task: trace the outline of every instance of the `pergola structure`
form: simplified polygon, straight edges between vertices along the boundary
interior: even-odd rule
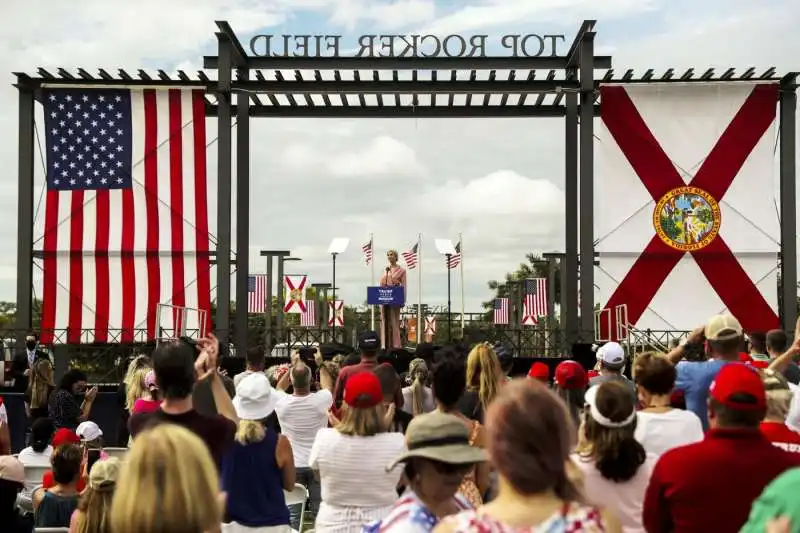
[[[19,95],[19,191],[17,331],[26,331],[31,325],[34,207],[34,105],[42,84],[136,87],[175,86],[204,88],[207,92],[206,115],[218,118],[217,225],[217,332],[222,338],[229,337],[232,264],[231,223],[234,212],[237,220],[235,263],[237,309],[246,308],[249,255],[250,117],[357,118],[552,117],[565,118],[565,252],[563,259],[565,320],[562,326],[567,342],[592,341],[594,326],[594,245],[593,208],[594,164],[594,119],[601,111],[598,88],[600,83],[705,82],[769,81],[781,84],[781,162],[782,326],[792,330],[796,314],[795,173],[795,141],[796,73],[778,77],[773,67],[759,74],[753,67],[738,75],[733,67],[718,75],[712,68],[697,75],[692,68],[682,73],[669,69],[658,77],[651,68],[638,77],[631,69],[618,76],[612,69],[611,57],[594,55],[595,21],[584,21],[565,56],[424,58],[412,57],[276,57],[248,56],[228,22],[217,22],[218,55],[204,57],[204,70],[217,74],[215,79],[200,70],[194,77],[180,70],[174,77],[159,69],[156,76],[140,69],[135,75],[120,69],[115,75],[100,68],[95,75],[81,68],[74,72],[59,68],[55,73],[40,68],[36,76],[16,72]],[[241,349],[247,348],[247,313],[236,313],[234,344]],[[232,125],[236,116],[237,164],[234,174],[232,167]],[[235,179],[237,194],[235,212],[232,205],[232,185]],[[587,268],[579,269],[579,258],[586,258]]]

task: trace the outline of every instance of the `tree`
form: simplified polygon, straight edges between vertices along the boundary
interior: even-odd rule
[[[491,314],[494,300],[501,297],[509,297],[512,284],[526,279],[537,278],[547,278],[548,274],[548,267],[547,260],[536,254],[532,253],[528,253],[525,257],[526,261],[519,264],[515,271],[507,273],[502,281],[494,280],[488,281],[488,287],[493,293],[492,299],[482,304],[483,308],[487,310],[487,315]],[[555,301],[560,301],[561,275],[560,268],[556,267],[555,274],[555,293],[553,297]]]

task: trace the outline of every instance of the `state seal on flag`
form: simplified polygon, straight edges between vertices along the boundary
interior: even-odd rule
[[[716,237],[719,231],[721,223],[721,214],[719,205],[712,195],[702,189],[696,187],[686,186],[673,189],[668,192],[659,199],[653,213],[653,225],[660,239],[673,249],[688,252],[699,250],[709,245]]]
[[[298,289],[291,289],[290,292],[290,300],[294,302],[298,302],[302,301],[302,291]]]

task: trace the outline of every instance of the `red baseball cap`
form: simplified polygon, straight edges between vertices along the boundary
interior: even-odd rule
[[[350,407],[361,408],[371,408],[383,402],[383,395],[381,385],[379,380],[375,374],[371,372],[359,372],[349,377],[346,382],[343,397],[344,402]]]
[[[770,364],[768,361],[756,360],[752,360],[746,363],[746,364],[758,369],[768,369]]]
[[[545,381],[549,381],[550,373],[548,365],[542,362],[534,362],[530,368],[528,373],[528,377],[533,379],[537,379]]]
[[[80,439],[78,435],[73,430],[66,428],[62,428],[57,430],[54,434],[52,438],[51,445],[55,448],[65,444],[80,444]]]
[[[735,410],[755,410],[766,409],[766,394],[762,380],[756,369],[748,365],[737,363],[728,363],[720,370],[710,387],[709,392],[711,398],[723,405]],[[731,397],[738,394],[747,395],[754,398],[754,403],[737,401]]]
[[[586,372],[582,366],[577,362],[573,360],[567,360],[558,364],[555,370],[555,381],[558,386],[563,389],[578,389],[585,388],[587,384]]]

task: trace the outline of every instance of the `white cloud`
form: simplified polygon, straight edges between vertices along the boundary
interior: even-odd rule
[[[424,194],[420,201],[415,207],[422,212],[434,212],[444,210],[454,215],[467,218],[485,216],[534,216],[551,217],[563,211],[563,192],[553,183],[547,180],[527,178],[509,170],[501,170],[475,180],[465,183],[453,180]]]
[[[439,35],[460,34],[485,30],[534,21],[538,23],[569,20],[581,20],[594,17],[607,18],[633,14],[634,12],[652,9],[658,0],[604,0],[600,2],[593,0],[480,0],[464,6],[435,20],[426,27],[422,33]]]
[[[394,176],[407,176],[412,178],[422,176],[425,170],[418,160],[415,151],[407,145],[389,136],[382,135],[369,140],[365,146],[348,150],[324,152],[318,148],[304,143],[296,143],[289,146],[284,153],[284,161],[291,170],[313,173],[323,172],[333,177],[344,178],[390,178]]]
[[[435,17],[436,7],[434,0],[392,0],[388,1],[368,0],[337,0],[330,18],[330,22],[344,27],[349,31],[353,31],[358,24],[363,22],[369,25],[377,25],[383,30],[394,30],[429,21]]]

